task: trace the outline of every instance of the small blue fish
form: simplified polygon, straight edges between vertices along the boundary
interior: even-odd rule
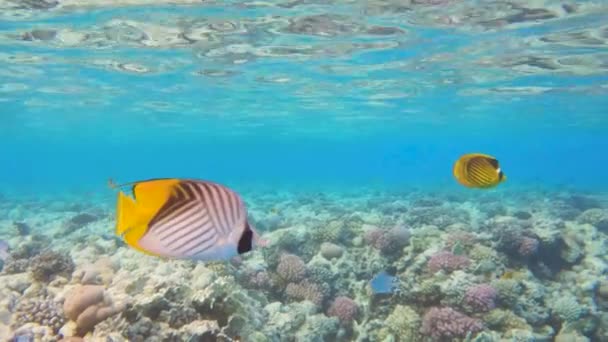
[[[394,292],[396,283],[396,277],[392,276],[386,272],[382,271],[373,278],[370,282],[370,286],[374,294],[390,294]]]

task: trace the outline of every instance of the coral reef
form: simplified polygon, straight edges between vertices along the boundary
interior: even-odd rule
[[[349,323],[353,321],[356,317],[358,312],[358,307],[355,301],[347,297],[341,296],[335,299],[328,310],[328,315],[337,317],[342,323]]]
[[[422,322],[421,332],[426,335],[436,340],[447,340],[455,338],[463,338],[472,334],[480,331],[483,329],[483,325],[480,321],[467,316],[449,307],[442,308],[432,307],[424,316]]]
[[[63,307],[65,316],[76,323],[76,334],[83,335],[90,331],[100,322],[120,312],[124,309],[122,306],[113,304],[111,298],[107,295],[103,286],[95,285],[84,285],[78,286],[69,293],[65,300]]]
[[[110,210],[100,204],[98,209],[67,203],[39,206],[39,216],[14,215],[31,228],[25,236],[15,230],[12,219],[0,223],[0,232],[8,232],[2,238],[11,246],[0,276],[0,335],[15,338],[42,340],[178,341],[191,339],[203,341],[350,341],[357,340],[392,341],[503,341],[511,340],[602,341],[608,336],[608,283],[605,279],[608,267],[604,249],[608,241],[603,225],[606,213],[601,203],[560,194],[554,202],[544,200],[546,194],[507,194],[500,202],[489,195],[398,193],[366,193],[350,197],[342,194],[274,194],[260,197],[253,193],[251,207],[270,245],[226,262],[210,263],[170,260],[143,255],[108,236],[107,228],[114,223],[104,213]],[[47,249],[45,241],[59,235],[64,242]]]

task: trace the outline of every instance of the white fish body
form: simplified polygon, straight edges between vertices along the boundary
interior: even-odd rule
[[[168,257],[201,261],[227,260],[240,254],[239,249],[239,242],[247,252],[253,248],[254,243],[257,238],[257,234],[247,221],[247,215],[244,203],[236,193],[227,188],[220,185],[208,182],[190,181],[183,181],[176,186],[177,190],[175,195],[171,197],[150,223],[147,231],[139,241],[139,245],[152,253]]]

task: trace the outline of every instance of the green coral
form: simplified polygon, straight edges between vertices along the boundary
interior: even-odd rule
[[[476,262],[476,263],[484,261],[491,261],[495,264],[502,264],[503,262],[502,258],[498,254],[495,249],[484,245],[479,244],[475,244],[469,251],[469,256],[472,260]]]
[[[493,282],[492,285],[496,290],[498,299],[502,304],[510,306],[514,306],[518,301],[523,290],[519,282],[515,280],[511,279],[500,279]]]
[[[467,289],[474,285],[470,275],[462,271],[456,271],[451,275],[449,280],[443,283],[441,287],[444,298],[443,302],[450,305],[455,306],[460,306],[462,303],[466,294]]]
[[[553,314],[557,316],[562,320],[566,322],[574,322],[580,318],[583,315],[584,311],[583,307],[581,306],[573,296],[562,296],[553,303],[552,310]]]
[[[442,297],[440,286],[434,278],[423,280],[420,284],[416,284],[405,282],[401,282],[398,292],[403,299],[426,305],[433,305],[438,303]]]
[[[493,330],[506,331],[514,329],[529,330],[533,329],[528,325],[524,319],[516,315],[512,312],[507,310],[498,309],[494,309],[482,317],[486,325]]]
[[[386,319],[386,327],[391,334],[395,337],[397,341],[416,341],[420,339],[419,334],[421,322],[420,316],[411,307],[402,305],[397,305],[391,314]]]

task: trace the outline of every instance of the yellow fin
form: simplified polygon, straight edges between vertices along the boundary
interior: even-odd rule
[[[174,186],[180,182],[178,179],[159,179],[139,182],[134,183],[133,190],[134,199],[126,195],[120,190],[118,194],[117,209],[116,234],[123,237],[125,242],[132,247],[147,254],[156,255],[140,247],[138,242],[147,231],[149,223],[167,201],[174,190]]]
[[[116,216],[116,235],[122,236],[124,232],[134,225],[139,217],[137,210],[137,205],[133,199],[127,196],[121,191],[119,191],[117,199]]]

